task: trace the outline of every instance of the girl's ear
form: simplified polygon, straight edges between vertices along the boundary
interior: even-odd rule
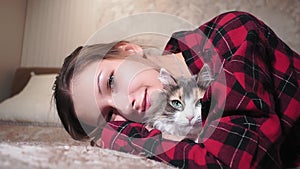
[[[127,42],[123,42],[125,43],[122,43],[116,48],[120,49],[125,52],[129,53],[131,56],[131,54],[135,54],[142,55],[143,53],[143,49],[138,45],[133,43]]]

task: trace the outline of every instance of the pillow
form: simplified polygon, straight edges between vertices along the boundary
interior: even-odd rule
[[[52,124],[61,124],[56,110],[55,103],[52,103],[52,96],[53,92],[52,87],[56,78],[57,74],[45,74],[39,75],[31,74],[31,78],[23,90],[18,94],[12,97],[7,99],[0,103],[0,120],[3,121],[31,122],[39,123],[43,125]]]

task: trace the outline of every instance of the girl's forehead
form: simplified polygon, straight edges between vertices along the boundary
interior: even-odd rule
[[[90,76],[95,76],[99,70],[100,63],[102,62],[102,60],[100,61],[93,62],[83,68],[83,69],[73,76],[72,81],[75,82],[79,80],[80,79],[84,79],[92,77]],[[75,68],[76,70],[76,67]]]
[[[108,59],[103,59],[96,61],[92,62],[86,66],[80,71],[72,77],[72,81],[74,84],[77,83],[92,82],[90,81],[96,80],[100,72],[105,71],[110,71],[116,67],[116,64],[120,63],[122,59],[116,59],[106,58]],[[76,70],[76,67],[75,68]]]
[[[127,71],[127,69],[142,69],[152,67],[154,66],[148,63],[150,62],[147,62],[147,59],[139,57],[130,56],[128,57],[122,57],[116,58],[118,57],[100,59],[100,60],[92,62],[87,65],[81,70],[72,77],[72,82],[74,83],[78,83],[78,81],[85,81],[94,79],[95,81],[96,76],[101,72],[113,71],[116,72],[123,72],[123,73]],[[75,68],[76,70],[76,65]]]

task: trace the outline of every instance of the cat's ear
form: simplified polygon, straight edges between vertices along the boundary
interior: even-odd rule
[[[201,87],[203,89],[207,89],[212,82],[214,81],[214,79],[211,74],[211,71],[208,65],[206,64],[204,64],[197,76],[197,82],[200,88]]]
[[[176,85],[176,81],[175,79],[166,69],[162,68],[160,69],[160,73],[158,78],[161,82],[162,83],[164,88],[169,88],[167,87],[174,85],[172,86]]]

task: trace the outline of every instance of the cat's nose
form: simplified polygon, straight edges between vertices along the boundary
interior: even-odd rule
[[[189,121],[190,123],[191,121],[194,117],[194,115],[190,115],[192,116],[186,116],[186,117]]]

